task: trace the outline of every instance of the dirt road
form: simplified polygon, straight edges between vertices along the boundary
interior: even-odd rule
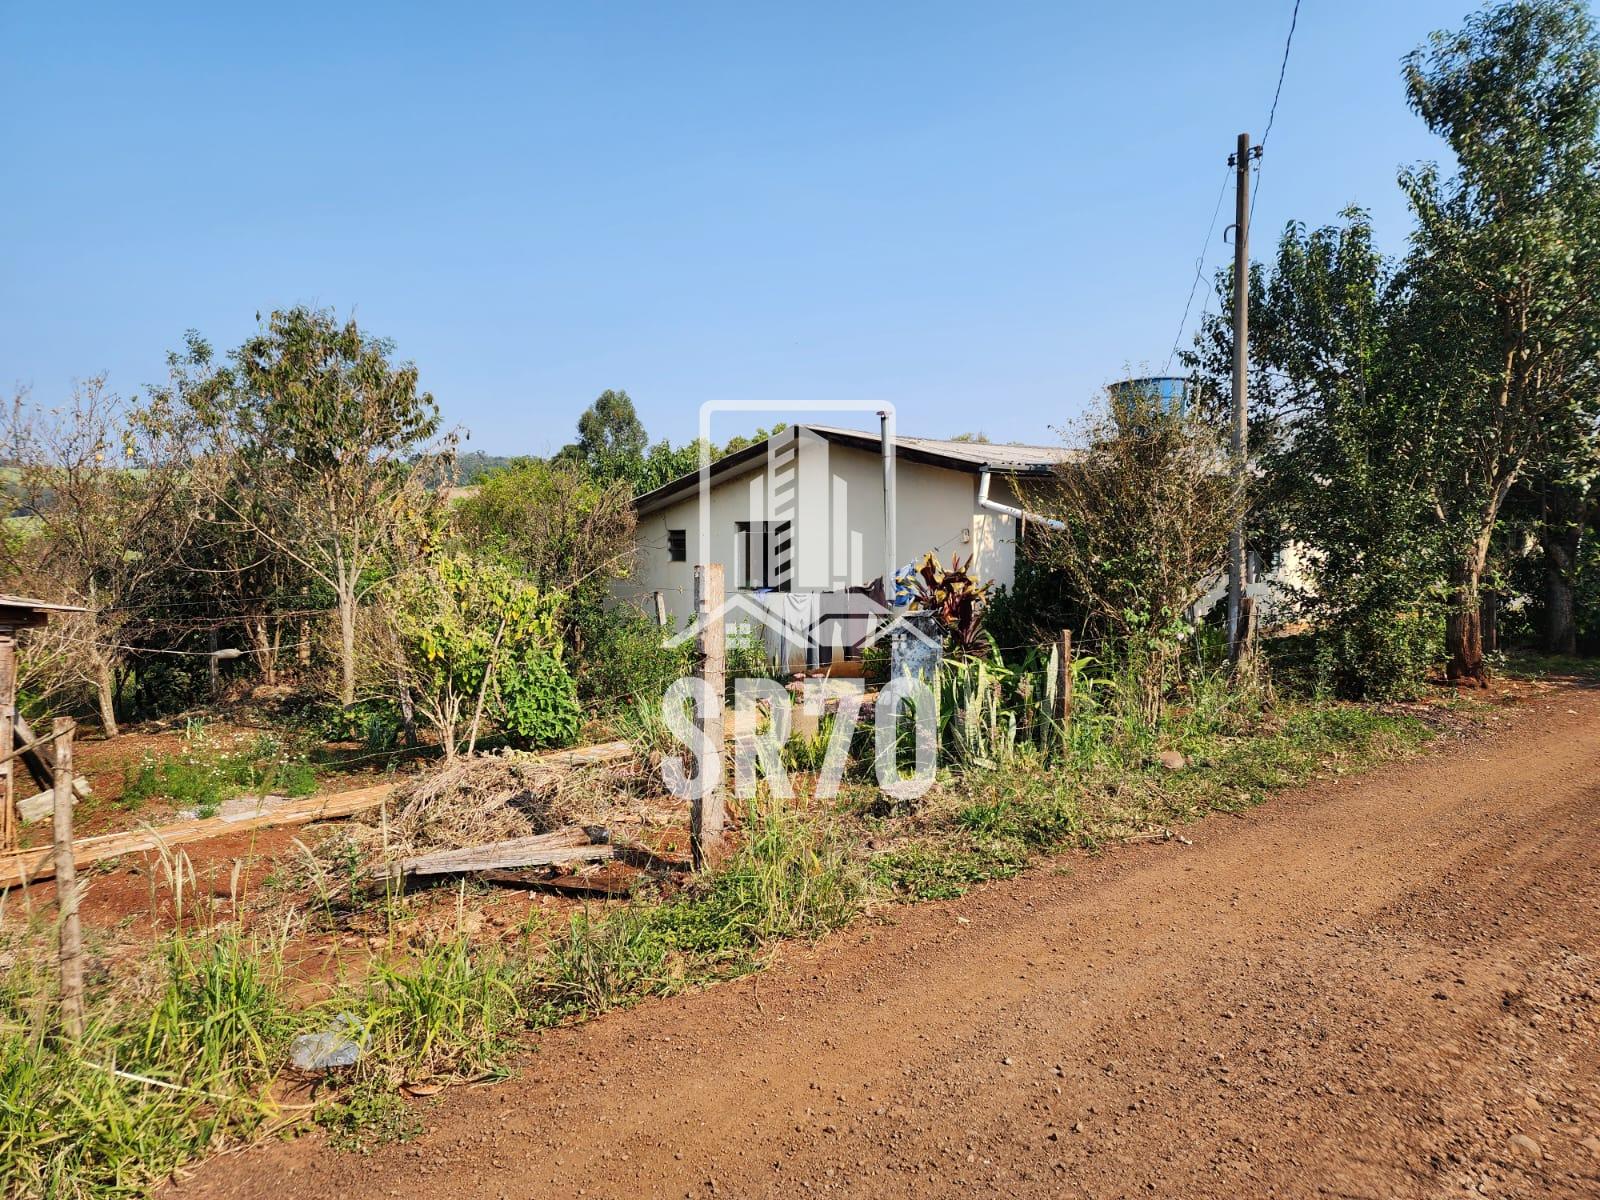
[[[1508,710],[1489,737],[1368,775],[1283,796],[1240,818],[1220,814],[1184,831],[1195,842],[1121,849],[1096,861],[1071,857],[949,903],[894,910],[811,949],[792,950],[765,976],[619,1014],[547,1037],[513,1083],[450,1094],[430,1111],[426,1137],[363,1157],[329,1152],[313,1137],[216,1161],[178,1191],[181,1196],[627,1197],[928,1195],[1254,1197],[1600,1196],[1600,692],[1569,690]]]

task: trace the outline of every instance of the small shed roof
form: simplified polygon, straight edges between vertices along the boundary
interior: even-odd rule
[[[52,603],[33,598],[0,593],[0,628],[23,628],[46,624],[52,613],[86,612],[85,607]]]

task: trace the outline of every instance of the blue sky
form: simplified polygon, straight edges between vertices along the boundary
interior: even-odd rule
[[[545,452],[568,440],[577,414],[604,387],[627,388],[653,436],[692,437],[702,400],[891,400],[907,433],[1045,441],[1108,380],[1165,363],[1236,133],[1263,132],[1293,0],[1100,4],[908,4],[38,5],[5,0],[0,21],[0,110],[8,181],[0,197],[0,385],[27,384],[41,403],[63,396],[72,379],[104,371],[125,395],[161,377],[165,353],[193,326],[222,349],[240,342],[261,312],[303,301],[351,313],[417,363],[447,417],[487,453]],[[1373,209],[1381,241],[1398,249],[1408,227],[1395,168],[1441,151],[1405,107],[1397,63],[1430,29],[1459,25],[1470,0],[1304,0],[1282,99],[1265,156],[1253,243],[1259,257],[1288,219],[1325,222],[1351,200]],[[1207,249],[1220,262],[1231,198]]]

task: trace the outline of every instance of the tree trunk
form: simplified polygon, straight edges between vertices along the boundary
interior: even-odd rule
[[[104,736],[109,739],[119,736],[119,730],[115,713],[115,687],[110,664],[105,657],[97,655],[95,665],[95,678],[94,682]]]
[[[354,705],[356,665],[355,634],[356,602],[353,594],[341,589],[338,602],[341,638],[340,655],[340,702],[343,707]]]
[[[1475,559],[1458,563],[1451,571],[1452,596],[1446,627],[1447,675],[1450,680],[1470,680],[1482,688],[1488,686],[1488,672],[1483,653],[1479,591],[1481,566]]]
[[[246,619],[246,626],[258,668],[266,685],[270,686],[276,684],[277,646],[268,617],[262,614],[254,614]]]
[[[1575,655],[1577,646],[1573,585],[1581,535],[1576,499],[1571,489],[1560,484],[1546,490],[1540,529],[1540,540],[1544,558],[1546,623],[1544,633],[1544,648],[1547,653]]]

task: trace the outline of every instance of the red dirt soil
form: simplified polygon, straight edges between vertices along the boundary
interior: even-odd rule
[[[1252,1197],[1600,1196],[1600,691],[1560,689],[1504,713],[1490,736],[1370,773],[1284,795],[1241,817],[1218,814],[1184,830],[1193,842],[1121,848],[1096,860],[1072,855],[951,902],[895,910],[811,947],[790,949],[768,974],[548,1034],[511,1083],[447,1092],[424,1109],[430,1132],[363,1158],[333,1151],[316,1135],[215,1160],[174,1191],[178,1197],[451,1197],[926,1195]]]

